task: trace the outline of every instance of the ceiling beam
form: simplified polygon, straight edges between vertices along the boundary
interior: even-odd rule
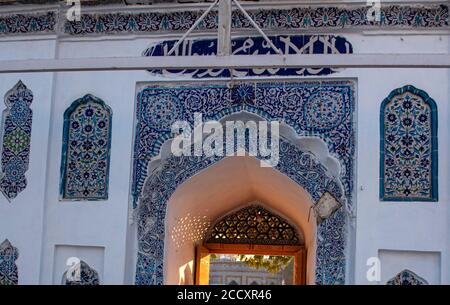
[[[450,68],[450,54],[330,54],[326,55],[310,54],[302,55],[260,55],[256,56],[246,55],[216,56],[183,56],[149,57],[123,57],[101,58],[53,59],[7,60],[0,61],[0,73],[47,72],[94,71],[135,70],[160,69],[238,69],[247,68],[251,69],[262,68],[318,68],[322,67],[345,68]]]

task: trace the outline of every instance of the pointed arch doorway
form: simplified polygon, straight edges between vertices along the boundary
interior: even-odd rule
[[[289,223],[298,233],[300,242],[288,246],[303,246],[305,250],[304,266],[302,283],[311,284],[315,283],[317,236],[316,237],[317,225],[314,217],[309,218],[310,209],[314,202],[309,193],[302,187],[287,176],[273,168],[262,168],[257,158],[248,156],[244,157],[226,157],[191,177],[178,187],[167,202],[164,245],[164,284],[195,284],[196,254],[196,248],[208,240],[207,236],[214,224],[224,216],[246,207],[251,203],[257,202],[268,211]],[[257,245],[253,241],[252,250],[259,248],[267,248],[267,244]],[[289,249],[289,254],[295,252],[286,245],[273,245],[285,250]]]
[[[306,283],[306,252],[303,234],[284,219],[257,203],[253,203],[236,211],[231,212],[215,221],[209,230],[203,243],[196,248],[195,279],[196,285],[221,284],[248,284],[252,285],[261,284],[291,284],[300,285]],[[212,257],[216,266],[220,264],[222,268],[211,268]],[[211,273],[218,280],[210,284]],[[227,278],[227,273],[231,275],[231,283]]]

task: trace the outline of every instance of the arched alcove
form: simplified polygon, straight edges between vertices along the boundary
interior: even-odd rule
[[[258,159],[248,157],[228,157],[209,167],[181,184],[170,198],[167,204],[165,245],[164,254],[164,280],[165,284],[193,284],[194,278],[193,274],[195,257],[195,245],[201,243],[207,230],[214,221],[230,211],[246,205],[250,202],[257,201],[269,210],[290,221],[305,236],[305,245],[308,254],[307,261],[307,283],[313,284],[315,281],[316,221],[310,215],[310,209],[313,204],[312,198],[307,191],[286,176],[272,168],[261,168]]]

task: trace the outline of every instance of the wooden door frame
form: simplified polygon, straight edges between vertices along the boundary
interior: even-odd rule
[[[306,284],[306,248],[302,245],[272,245],[250,244],[233,244],[211,243],[205,243],[196,247],[195,276],[195,285],[209,285],[209,254],[248,254],[271,255],[285,255],[294,256],[294,285],[299,285]]]

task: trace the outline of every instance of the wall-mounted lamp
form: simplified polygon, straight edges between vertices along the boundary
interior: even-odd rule
[[[331,216],[334,212],[338,210],[342,205],[333,195],[328,192],[325,192],[317,202],[313,208],[317,219],[317,224],[319,224]]]

